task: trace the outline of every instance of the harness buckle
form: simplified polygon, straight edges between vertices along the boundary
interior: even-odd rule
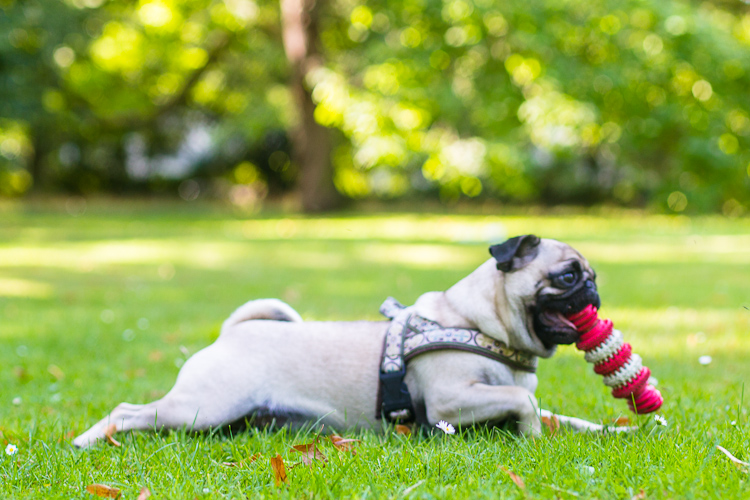
[[[404,366],[401,370],[392,372],[380,372],[380,379],[383,391],[382,396],[381,414],[389,421],[395,421],[408,422],[414,419],[414,414],[413,406],[409,391],[404,379],[406,371]]]

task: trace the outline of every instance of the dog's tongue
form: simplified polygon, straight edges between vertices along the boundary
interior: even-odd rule
[[[580,312],[569,315],[564,319],[570,322],[581,335],[575,346],[586,353],[586,360],[594,365],[594,372],[604,376],[604,383],[613,388],[612,395],[617,398],[627,399],[629,408],[638,415],[657,411],[663,405],[663,397],[657,389],[648,383],[650,376],[650,370],[642,365],[640,356],[632,354],[632,346],[623,342],[621,333],[613,328],[613,323],[609,319],[602,320],[598,318],[597,310],[593,305],[589,305]]]
[[[559,325],[565,327],[573,329],[577,329],[577,327],[569,318],[565,316],[562,312],[549,310],[543,313],[547,322],[551,324]]]

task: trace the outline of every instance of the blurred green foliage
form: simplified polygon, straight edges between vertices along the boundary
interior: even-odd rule
[[[349,197],[436,195],[447,201],[468,197],[489,197],[511,202],[579,203],[615,202],[626,205],[649,205],[676,212],[718,211],[740,216],[750,204],[750,7],[739,2],[527,0],[405,0],[401,2],[330,0],[323,5],[319,43],[326,60],[307,76],[319,122],[339,131],[334,156],[337,188]],[[206,187],[238,204],[254,205],[269,189],[286,190],[295,178],[285,134],[295,125],[296,113],[286,87],[288,69],[282,48],[279,3],[262,0],[142,0],[135,2],[92,0],[49,2],[0,0],[0,189],[5,195],[21,194],[34,183],[76,191],[121,190],[135,186],[151,190],[170,189],[180,181],[180,194],[189,199]]]
[[[283,130],[291,125],[285,86],[286,62],[279,42],[278,5],[242,1],[140,1],[71,0],[66,2],[4,1],[0,15],[0,168],[4,172],[0,187],[4,194],[17,194],[29,188],[32,179],[46,187],[59,187],[84,194],[100,190],[119,191],[130,189],[159,190],[187,176],[235,178],[231,168],[248,164],[254,154],[262,154],[270,141],[271,152],[284,148]],[[239,177],[253,181],[257,174],[250,172]]]

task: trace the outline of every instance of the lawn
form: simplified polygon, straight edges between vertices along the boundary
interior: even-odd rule
[[[90,202],[86,209],[65,202],[30,205],[4,203],[0,212],[0,446],[17,445],[17,455],[0,454],[0,498],[93,498],[85,487],[98,482],[121,489],[123,498],[135,498],[144,486],[157,498],[749,498],[750,476],[715,447],[721,445],[743,461],[750,461],[750,386],[750,220],[713,217],[656,216],[630,212],[582,212],[563,214],[352,213],[318,218],[270,213],[249,217],[219,206],[158,203]],[[116,435],[122,446],[103,445],[82,452],[71,447],[71,440],[122,401],[142,404],[166,393],[185,358],[214,340],[225,317],[249,298],[282,297],[309,320],[380,319],[377,308],[389,294],[409,305],[424,291],[446,289],[488,258],[487,244],[525,232],[567,241],[586,255],[598,273],[603,317],[610,317],[651,369],[666,400],[662,413],[669,425],[657,427],[651,415],[633,419],[642,429],[630,435],[592,436],[561,432],[527,440],[496,429],[403,436],[392,430],[344,435],[355,439],[356,456],[321,443],[329,462],[291,467],[303,457],[289,448],[313,441],[318,429],[202,434],[183,432]],[[611,422],[628,412],[625,402],[613,399],[574,346],[564,346],[554,358],[540,362],[538,397],[545,408],[595,421]],[[276,487],[270,459],[278,454],[287,464],[288,484]],[[517,473],[526,485],[519,488],[505,470]],[[701,356],[711,356],[710,364],[698,363]]]

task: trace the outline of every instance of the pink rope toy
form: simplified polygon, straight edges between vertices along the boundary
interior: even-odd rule
[[[595,373],[602,375],[604,384],[613,388],[612,393],[613,397],[627,399],[629,408],[637,414],[647,414],[659,410],[663,403],[663,397],[657,389],[648,383],[651,373],[648,367],[643,366],[641,357],[633,353],[630,344],[624,342],[621,331],[613,329],[613,322],[608,319],[599,319],[596,308],[589,304],[584,310],[567,316],[581,335],[575,347],[585,352],[585,360],[593,364]]]

